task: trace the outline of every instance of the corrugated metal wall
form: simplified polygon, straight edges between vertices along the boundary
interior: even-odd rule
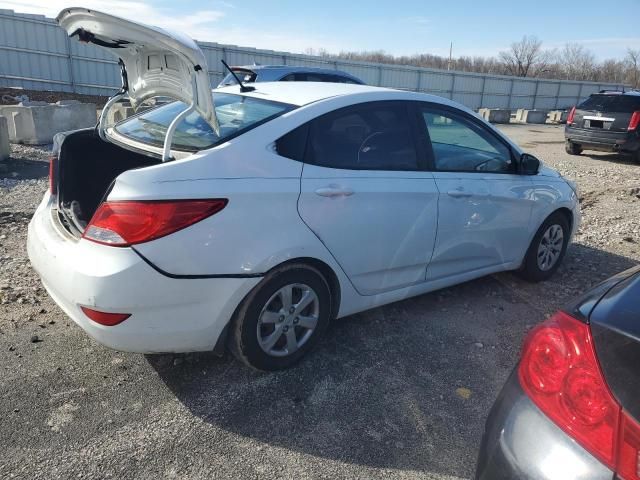
[[[282,64],[325,67],[344,70],[358,77],[368,84],[426,92],[452,99],[474,109],[481,107],[498,108],[534,108],[543,109],[564,108],[575,104],[592,93],[602,89],[619,89],[623,85],[536,79],[525,79],[517,77],[498,76],[339,60],[331,61],[318,57],[204,42],[198,42],[208,60],[210,81],[214,87],[223,77],[221,59],[225,59],[230,65],[256,64]],[[96,47],[69,40],[52,19],[37,15],[20,14],[0,9],[0,86],[16,86],[29,89],[70,91],[87,94],[110,95],[120,86],[119,68],[113,56]]]

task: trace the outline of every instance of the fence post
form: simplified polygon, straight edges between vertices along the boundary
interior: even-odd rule
[[[455,90],[456,84],[455,86],[456,78],[456,74],[454,73],[451,74],[452,79],[452,83],[450,93],[450,99],[453,100],[453,98]]]
[[[514,85],[514,78],[511,78],[509,91],[508,98],[508,103],[507,107],[508,109],[512,109],[512,97]]]
[[[382,66],[378,66],[378,73],[377,86],[382,86]]]
[[[65,34],[65,47],[67,58],[68,66],[69,80],[72,93],[79,93],[76,90],[74,75],[73,70],[73,59],[71,49],[71,45],[69,36]]]
[[[485,87],[486,83],[486,76],[483,76],[481,96],[481,100],[480,103],[479,108],[483,108],[484,106]]]
[[[580,86],[580,87],[577,100],[575,104],[576,105],[580,104],[580,100],[582,99],[582,95],[584,84],[585,83],[581,83]]]
[[[536,106],[536,102],[538,94],[539,88],[539,80],[536,80],[535,84],[535,88],[534,92],[532,108],[533,109],[535,110]]]
[[[283,65],[287,65],[287,56],[285,55],[283,55],[281,56]]]
[[[561,87],[561,83],[559,82],[557,82],[557,89],[556,93],[554,109],[558,109],[559,103],[560,93]]]

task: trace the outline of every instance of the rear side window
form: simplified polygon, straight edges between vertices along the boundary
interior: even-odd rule
[[[278,154],[284,157],[299,161],[304,161],[309,129],[309,124],[305,124],[295,129],[276,141],[276,150]]]
[[[408,106],[401,103],[370,103],[356,107],[349,107],[320,117],[313,122],[309,135],[309,143],[306,158],[309,163],[331,168],[362,170],[418,170],[418,159],[409,118]]]
[[[508,173],[514,171],[510,150],[507,146],[491,134],[468,118],[448,110],[435,108],[423,108],[422,113],[433,151],[435,165],[435,169],[439,171],[454,171]]]
[[[587,110],[594,110],[604,112],[610,112],[631,113],[640,110],[640,96],[609,94],[596,94],[591,96],[577,107],[580,109]]]

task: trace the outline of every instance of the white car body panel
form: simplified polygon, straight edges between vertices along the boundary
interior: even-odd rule
[[[573,233],[579,225],[579,205],[574,191],[558,173],[543,165],[538,176],[474,173],[357,171],[320,168],[279,156],[273,148],[276,139],[320,115],[353,104],[384,100],[408,100],[433,102],[473,112],[445,99],[428,95],[355,85],[295,83],[261,83],[256,90],[245,95],[295,104],[300,107],[213,148],[154,166],[125,172],[117,178],[107,200],[145,200],[199,198],[229,198],[229,202],[223,211],[174,234],[128,248],[107,247],[84,240],[64,240],[51,218],[51,200],[46,196],[29,227],[29,253],[32,263],[57,302],[81,326],[102,343],[118,349],[142,352],[211,350],[239,304],[267,271],[291,259],[319,260],[334,272],[341,290],[337,318],[503,270],[517,268],[535,232],[545,218],[560,207],[574,212]],[[133,312],[132,318],[114,327],[103,327],[88,320],[77,307],[82,304],[113,312]],[[353,189],[353,196],[330,198],[318,196],[314,191],[335,184]],[[460,198],[449,196],[447,192],[460,189],[471,195]],[[217,91],[238,94],[238,87],[231,86]],[[505,138],[517,155],[521,150]]]

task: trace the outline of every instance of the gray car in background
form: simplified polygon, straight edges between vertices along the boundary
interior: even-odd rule
[[[328,82],[336,83],[365,84],[360,79],[346,72],[332,69],[327,69],[312,67],[300,67],[284,65],[251,65],[247,66],[236,66],[230,67],[233,71],[240,79],[244,83],[262,82],[285,81]],[[236,82],[232,74],[229,72],[219,84],[217,88],[235,84]]]

